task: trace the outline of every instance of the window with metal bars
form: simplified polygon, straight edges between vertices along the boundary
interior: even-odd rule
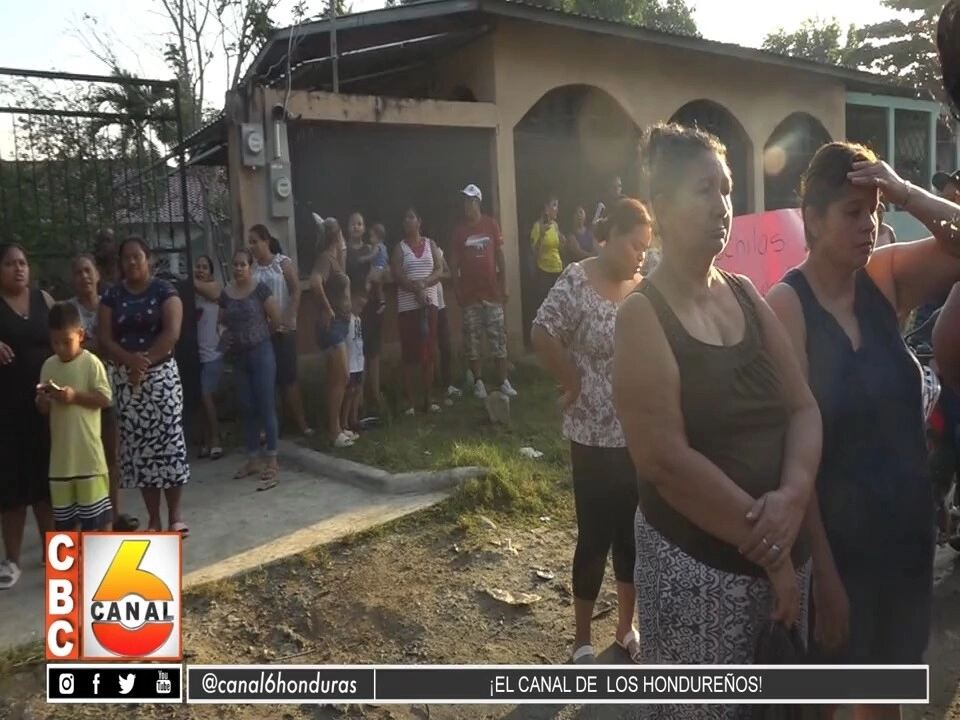
[[[887,110],[883,107],[856,105],[851,105],[846,106],[846,134],[849,141],[861,144],[871,149],[879,156],[889,160],[887,130]]]
[[[921,187],[929,187],[931,180],[929,171],[930,165],[930,131],[929,112],[897,109],[895,113],[894,166],[899,176]]]

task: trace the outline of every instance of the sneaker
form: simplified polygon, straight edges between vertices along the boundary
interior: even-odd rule
[[[441,408],[438,404],[434,403],[432,403],[429,407],[429,412],[435,414],[440,413],[442,412]]]
[[[415,409],[411,407],[407,409],[404,413],[405,416],[409,417],[413,417],[415,414]]]
[[[334,447],[339,448],[344,448],[353,447],[355,440],[349,436],[345,432],[341,432],[338,436],[334,442]]]
[[[354,441],[360,440],[360,435],[352,430],[345,429],[342,434],[346,435],[349,438]]]
[[[0,590],[9,589],[15,586],[19,580],[22,574],[20,569],[16,563],[10,560],[5,560],[0,565]]]
[[[477,399],[481,400],[485,400],[487,397],[487,392],[484,384],[481,379],[477,379],[474,384],[474,394]]]
[[[462,397],[462,391],[458,388],[452,385],[447,388],[447,396],[450,398],[457,398]]]
[[[500,388],[500,392],[506,396],[510,398],[515,398],[518,394],[511,384],[509,380],[505,380]]]

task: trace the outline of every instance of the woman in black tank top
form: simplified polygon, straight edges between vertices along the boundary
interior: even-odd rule
[[[16,244],[2,244],[0,248],[0,395],[3,399],[3,410],[0,414],[0,523],[3,533],[5,555],[0,560],[0,591],[16,584],[21,574],[21,550],[27,508],[32,507],[41,534],[53,528],[48,479],[49,473],[49,420],[38,412],[35,402],[37,385],[43,363],[52,354],[49,335],[48,310],[54,301],[45,291],[30,288],[30,269],[24,248]]]
[[[781,326],[748,280],[717,270],[712,263],[728,239],[731,225],[731,180],[722,143],[709,133],[676,125],[660,125],[650,130],[646,145],[651,199],[662,247],[662,263],[619,310],[614,363],[614,399],[626,441],[639,475],[640,507],[636,519],[638,612],[644,664],[743,664],[752,662],[757,637],[773,617],[790,626],[804,620],[802,589],[809,566],[809,550],[799,530],[820,457],[820,416]],[[637,708],[638,718],[737,718],[744,710],[735,706],[651,706]]]
[[[960,207],[905,182],[864,146],[835,142],[821,147],[807,168],[802,187],[802,205],[809,257],[770,291],[770,302],[789,332],[824,417],[823,458],[817,480],[817,502],[811,503],[808,521],[814,555],[813,578],[816,654],[823,662],[866,664],[921,664],[930,633],[935,535],[933,490],[927,466],[920,366],[901,338],[898,316],[945,292],[960,276],[960,241],[949,228],[960,213]],[[894,244],[875,249],[881,195],[925,224],[938,238]],[[862,708],[859,717],[899,717],[897,708]]]

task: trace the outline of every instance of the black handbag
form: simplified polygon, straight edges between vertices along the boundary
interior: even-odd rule
[[[806,664],[806,648],[797,626],[789,629],[779,622],[770,622],[764,626],[757,638],[754,653],[754,665],[797,665]],[[748,716],[753,720],[820,720],[820,709],[814,705],[758,705],[752,705]]]

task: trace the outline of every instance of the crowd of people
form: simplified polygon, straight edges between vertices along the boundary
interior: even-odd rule
[[[0,393],[7,398],[0,436],[0,515],[4,548],[0,571],[0,590],[15,586],[22,574],[21,550],[28,508],[32,508],[41,534],[50,529],[133,531],[141,527],[137,518],[121,512],[119,488],[140,489],[147,516],[145,529],[190,533],[181,513],[182,492],[191,475],[183,423],[184,391],[174,352],[184,323],[183,305],[174,284],[155,276],[150,247],[138,236],[117,241],[110,229],[99,232],[92,251],[72,260],[74,296],[61,302],[33,286],[27,249],[13,242],[0,247]],[[397,317],[404,370],[404,415],[443,412],[434,395],[434,365],[438,358],[446,405],[462,394],[453,377],[450,329],[442,280],[447,279],[464,315],[464,347],[474,396],[487,398],[480,353],[485,340],[494,362],[497,392],[516,398],[508,373],[504,304],[507,299],[503,239],[497,222],[481,212],[482,191],[472,184],[463,190],[464,217],[449,245],[449,262],[435,241],[422,235],[420,214],[412,208],[405,213],[402,239],[389,254],[383,225],[367,228],[359,212],[350,216],[346,238],[337,219],[316,217],[317,252],[309,283],[316,306],[315,340],[326,361],[326,432],[333,447],[350,447],[360,438],[362,408],[382,412],[379,363],[388,281],[397,284]],[[234,252],[230,282],[218,282],[211,257],[198,257],[193,273],[196,307],[197,345],[200,366],[202,457],[217,459],[224,455],[216,398],[228,362],[242,419],[245,460],[235,478],[257,477],[261,491],[278,484],[279,398],[302,436],[315,434],[306,421],[299,382],[296,331],[302,293],[297,268],[264,224],[249,228],[246,245]]]
[[[14,587],[22,573],[21,551],[27,508],[32,507],[40,533],[53,529],[115,530],[130,531],[140,527],[137,519],[120,511],[119,488],[140,489],[147,514],[147,529],[189,533],[181,513],[182,490],[191,476],[183,427],[183,390],[174,351],[182,326],[183,306],[173,285],[153,275],[148,245],[136,236],[116,243],[111,231],[102,231],[92,254],[80,254],[72,263],[75,296],[57,303],[47,292],[32,287],[27,251],[17,243],[0,245],[0,390],[6,400],[0,448],[0,518],[5,554],[0,566],[0,589]]]
[[[936,502],[927,462],[923,368],[903,341],[901,319],[924,303],[940,302],[960,278],[960,198],[942,190],[936,195],[903,180],[868,148],[848,142],[832,142],[818,149],[802,178],[802,210],[808,257],[761,298],[749,279],[720,270],[714,263],[730,235],[733,189],[724,145],[709,132],[674,124],[659,124],[647,130],[641,152],[650,190],[645,202],[621,197],[592,228],[595,252],[552,275],[557,263],[537,261],[546,297],[535,319],[531,338],[544,366],[562,388],[563,433],[570,442],[578,537],[573,560],[575,634],[571,659],[575,664],[596,662],[589,626],[611,548],[620,611],[615,640],[632,662],[648,664],[747,664],[754,662],[758,638],[773,622],[797,631],[811,660],[823,663],[921,664],[931,631]],[[929,228],[930,239],[900,244],[882,218],[884,202],[893,203]],[[636,712],[642,718],[736,718],[743,708],[643,705]],[[557,204],[551,197],[530,239],[535,248],[558,247],[560,234],[543,228],[553,223]],[[944,375],[960,380],[960,330],[953,330],[941,354]],[[900,718],[896,706],[857,707],[858,718]],[[639,272],[654,237],[661,259],[649,274]],[[954,299],[953,324],[960,323],[960,299]]]
[[[595,662],[590,623],[611,548],[620,611],[615,642],[634,663],[744,664],[752,662],[756,638],[771,620],[799,629],[813,658],[828,663],[919,664],[931,627],[935,504],[927,464],[921,367],[901,338],[901,317],[926,303],[939,302],[960,279],[960,195],[946,193],[960,178],[948,178],[937,195],[906,182],[867,147],[832,141],[815,152],[800,187],[808,257],[762,298],[749,279],[717,269],[714,262],[730,236],[733,188],[724,145],[707,131],[663,123],[648,129],[641,149],[650,192],[645,201],[621,196],[619,182],[588,224],[585,208],[576,208],[572,232],[564,236],[557,224],[558,200],[550,196],[530,236],[538,286],[544,295],[530,335],[543,364],[562,389],[563,435],[569,440],[578,531],[573,567],[575,633],[572,662]],[[140,489],[147,515],[146,529],[190,532],[181,515],[181,494],[191,475],[183,427],[183,389],[173,353],[185,318],[175,287],[152,274],[149,247],[136,236],[118,242],[104,230],[93,251],[73,259],[74,297],[60,303],[32,286],[27,251],[14,243],[0,247],[0,386],[8,406],[0,421],[0,514],[6,559],[0,564],[0,589],[16,585],[27,510],[31,506],[40,529],[136,529],[138,520],[120,512],[118,488]],[[481,211],[482,191],[473,184],[463,189],[464,216],[446,253],[422,232],[419,212],[406,210],[401,241],[388,254],[383,226],[367,227],[359,212],[349,217],[346,237],[337,219],[316,217],[317,251],[309,282],[317,310],[315,341],[326,359],[327,401],[324,430],[335,447],[349,447],[359,439],[361,408],[381,404],[379,361],[387,281],[396,285],[405,415],[443,412],[434,393],[436,359],[447,402],[460,393],[452,377],[444,279],[462,308],[464,352],[474,395],[487,397],[480,350],[487,342],[498,392],[516,397],[508,372],[504,303],[508,300],[502,234],[495,220]],[[195,273],[205,456],[224,455],[214,397],[228,361],[242,411],[246,460],[236,477],[257,476],[264,491],[278,483],[278,393],[301,434],[310,435],[299,390],[295,335],[301,295],[298,269],[265,227],[257,224],[233,258],[232,280],[219,284],[210,257],[198,258]],[[883,242],[882,203],[892,202],[929,228],[932,237],[912,243]],[[736,717],[737,708],[646,706],[641,717]],[[895,708],[860,708],[863,718],[896,717]],[[647,261],[655,240],[661,257],[655,268]]]

